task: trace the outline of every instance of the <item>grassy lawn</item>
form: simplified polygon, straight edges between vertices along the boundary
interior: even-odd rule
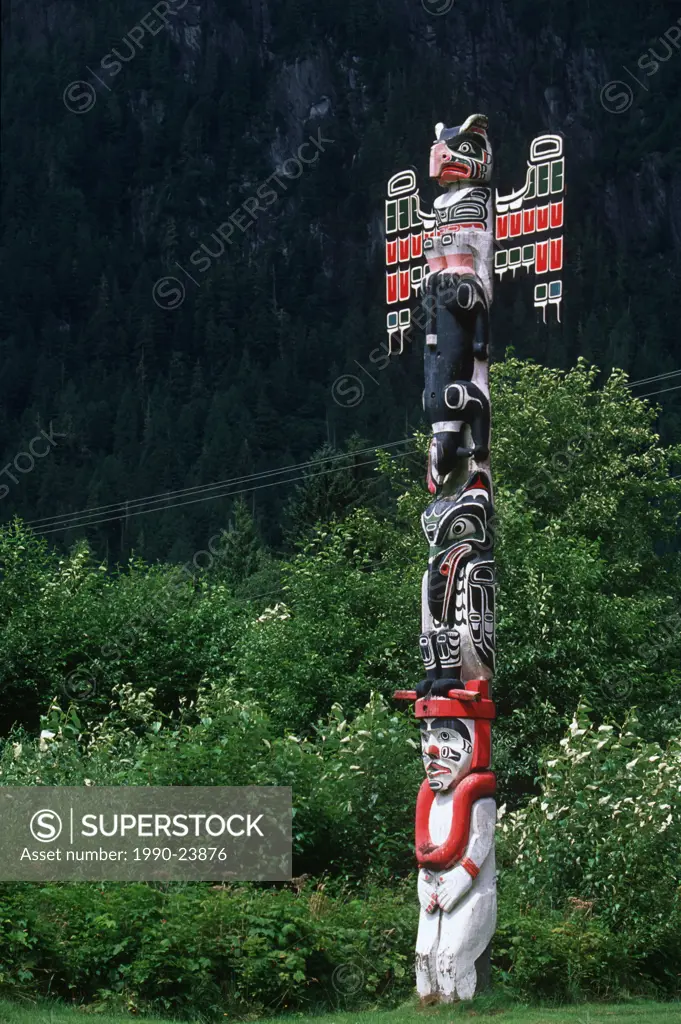
[[[291,1024],[295,1021],[312,1022],[319,1024],[416,1024],[475,1021],[493,1020],[503,1024],[621,1024],[681,1024],[681,1003],[664,1004],[645,1001],[620,1004],[585,1004],[560,1008],[546,1008],[515,1005],[497,997],[475,999],[474,1003],[420,1010],[411,1004],[394,1011],[340,1012],[315,1017],[295,1015],[268,1020],[268,1024]],[[0,1001],[0,1024],[76,1024],[88,1018],[99,1024],[126,1024],[135,1019],[157,1024],[177,1024],[157,1017],[142,1017],[138,1015],[102,1014],[86,1015],[82,1010],[65,1008],[58,1004],[19,1004]],[[234,1016],[231,1020],[245,1020]]]

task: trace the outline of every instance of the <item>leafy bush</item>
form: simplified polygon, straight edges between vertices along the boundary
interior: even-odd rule
[[[176,708],[180,695],[194,696],[203,680],[222,677],[233,665],[231,654],[247,607],[235,600],[231,588],[214,575],[199,572],[195,567],[148,566],[133,557],[124,570],[108,573],[104,565],[94,562],[85,544],[77,545],[69,556],[59,556],[18,521],[0,529],[0,648],[4,653],[0,668],[0,732],[5,733],[15,724],[34,729],[53,697],[68,701],[69,696],[79,702],[84,691],[90,715],[105,713],[113,686],[127,683],[137,690],[146,688],[153,679],[160,708]]]
[[[591,998],[619,999],[630,994],[649,995],[660,992],[655,985],[642,978],[636,958],[631,952],[627,939],[610,930],[603,921],[590,918],[578,904],[564,912],[531,906],[522,908],[516,903],[519,893],[512,895],[505,891],[500,901],[498,925],[493,944],[493,959],[498,979],[516,995],[523,998],[570,1002]]]
[[[546,760],[540,796],[532,798],[526,806],[502,819],[498,846],[507,870],[506,899],[533,914],[539,908],[571,915],[571,928],[541,948],[544,956],[558,943],[563,950],[579,932],[574,919],[575,908],[589,917],[588,942],[603,958],[602,981],[613,986],[622,962],[627,961],[630,984],[648,983],[679,992],[681,981],[681,742],[673,738],[665,749],[641,738],[633,711],[621,729],[605,724],[595,727],[588,718],[588,708],[581,705],[558,752]],[[585,946],[584,958],[576,954],[574,969],[592,984],[587,971],[598,967]]]
[[[94,1007],[114,1007],[217,1016],[326,1006],[359,1007],[381,998],[388,1003],[406,997],[413,986],[412,951],[418,907],[411,891],[383,892],[374,888],[357,895],[350,890],[327,896],[324,885],[308,886],[299,895],[288,889],[261,889],[255,886],[168,885],[165,890],[147,885],[106,883],[99,885],[0,886],[0,919],[24,915],[25,930],[15,947],[0,947],[0,977],[18,989],[88,1002]]]
[[[15,901],[4,896],[0,886],[0,992],[5,993],[27,989],[33,985],[35,978],[32,968],[34,964],[34,948],[38,943],[38,938],[29,931],[29,922],[26,916],[26,907],[23,901]]]
[[[109,714],[89,727],[73,708],[63,712],[55,703],[43,719],[43,736],[39,741],[18,732],[0,747],[0,785],[270,785],[291,786],[294,796],[294,867],[297,874],[330,872],[358,877],[400,875],[412,869],[413,809],[422,773],[417,729],[409,717],[390,708],[380,696],[373,694],[366,707],[349,720],[337,704],[325,721],[318,722],[310,736],[277,735],[267,714],[255,702],[243,704],[229,687],[207,689],[177,717],[158,712],[153,690],[136,692],[129,685],[116,690]]]

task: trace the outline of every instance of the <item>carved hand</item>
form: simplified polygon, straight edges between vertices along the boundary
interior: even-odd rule
[[[472,887],[473,881],[471,877],[465,869],[460,865],[449,871],[437,874],[438,881],[437,898],[439,905],[443,911],[448,912],[455,906]]]
[[[421,908],[427,913],[434,913],[438,906],[438,899],[435,885],[436,881],[436,876],[431,872],[421,868],[418,878],[418,895]]]

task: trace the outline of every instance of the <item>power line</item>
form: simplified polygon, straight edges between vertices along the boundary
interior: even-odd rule
[[[633,387],[639,385],[651,383],[661,380],[680,375],[681,374],[681,370],[676,370],[650,377],[627,383],[626,387]]]
[[[381,449],[387,449],[409,442],[408,438],[347,453],[343,453],[320,460],[314,459],[278,469],[227,479],[210,484],[157,493],[150,496],[43,518],[26,522],[44,535],[81,526],[96,525],[154,511],[175,508],[217,498],[240,494],[287,482],[296,482],[304,477],[288,477],[284,475],[316,465],[321,461],[325,463],[343,460]],[[237,484],[269,479],[276,477],[286,477],[258,487],[247,487],[237,491],[229,491],[211,495],[209,492]],[[627,383],[628,388],[681,375],[681,369]],[[680,389],[678,386],[636,396],[641,399]],[[189,497],[193,495],[206,495],[191,501],[185,501],[168,504],[169,499],[175,497]],[[121,512],[121,515],[91,518],[97,513]],[[147,506],[154,502],[157,507],[136,511],[142,506]],[[48,531],[42,528],[48,525],[52,526]]]
[[[206,496],[157,508],[143,509],[130,513],[130,515],[137,515],[174,508],[179,508],[189,505],[224,497],[231,497],[261,489],[307,480],[334,473],[342,472],[350,467],[343,466],[311,474],[303,474],[299,476],[270,482],[234,491],[228,491],[218,494]],[[73,529],[78,527],[93,526],[125,518],[125,513],[109,517],[101,518],[86,522],[79,522],[71,524],[63,524],[48,530],[38,529],[42,534],[46,535],[66,529]],[[356,466],[377,466],[380,460],[376,459],[354,465]],[[390,456],[393,460],[413,454],[413,450]]]
[[[411,437],[398,441],[392,441],[386,444],[379,444],[352,452],[320,459],[316,459],[277,469],[235,477],[195,487],[188,487],[178,490],[167,490],[161,495],[108,505],[101,505],[90,509],[32,520],[26,524],[44,532],[43,526],[49,526],[67,528],[72,525],[87,525],[88,517],[94,516],[98,513],[121,512],[121,516],[112,517],[121,518],[137,514],[129,510],[156,503],[157,508],[144,511],[161,511],[165,508],[175,508],[167,503],[170,498],[188,498],[192,496],[206,494],[212,490],[237,483],[249,483],[253,480],[261,480],[270,477],[280,477],[318,464],[351,459],[356,455],[366,455],[371,452],[411,442]],[[287,483],[288,478],[276,482]],[[223,494],[214,496],[220,498]]]
[[[356,455],[360,455],[375,451],[380,448],[386,449],[410,442],[411,439],[404,439],[355,451],[308,461],[276,469],[218,481],[212,484],[203,485],[171,491],[165,491],[143,498],[125,501],[39,519],[27,522],[27,525],[36,526],[51,524],[55,526],[66,525],[69,521],[104,512],[122,511],[127,515],[131,509],[154,502],[167,502],[169,498],[205,493],[220,487],[249,482],[290,473],[316,465],[321,461],[325,463],[350,459]],[[172,506],[162,505],[161,508]]]
[[[678,386],[667,388],[654,392],[636,396],[637,399],[642,399],[667,392],[681,389],[681,385]]]
[[[229,491],[219,494],[209,495],[184,502],[177,503],[160,508],[143,509],[130,513],[130,515],[139,515],[174,508],[179,508],[218,498],[231,497],[269,487],[274,487],[303,480],[309,480],[333,473],[344,472],[348,467],[343,466],[313,474],[303,474],[298,477],[275,481],[241,489],[236,491]],[[44,536],[67,529],[98,525],[108,522],[117,521],[126,517],[125,513],[109,517],[96,519],[92,521],[61,525],[48,530],[37,529]],[[414,449],[390,456],[393,461],[399,458],[414,454]],[[378,465],[379,459],[357,464],[356,466]]]

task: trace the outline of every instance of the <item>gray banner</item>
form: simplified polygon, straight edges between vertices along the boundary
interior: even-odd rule
[[[139,881],[205,880],[226,881],[281,881],[291,879],[292,789],[279,787],[0,787],[0,881],[94,880]]]

